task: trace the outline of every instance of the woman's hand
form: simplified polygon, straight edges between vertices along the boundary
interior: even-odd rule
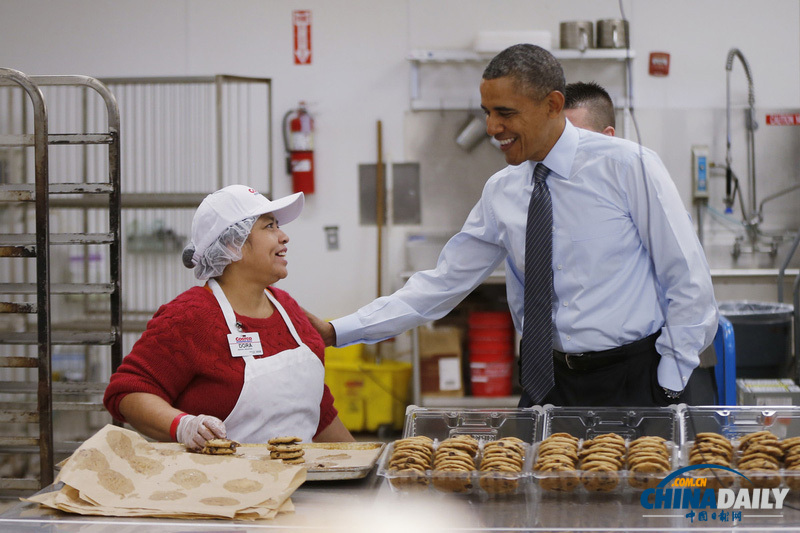
[[[322,338],[326,346],[331,346],[335,345],[336,339],[336,333],[334,328],[331,323],[320,319],[311,313],[304,309],[303,310],[312,325],[318,332]]]
[[[223,422],[217,418],[209,415],[200,415],[196,416],[187,414],[180,419],[176,433],[177,441],[183,443],[188,449],[200,449],[205,445],[206,441],[215,438],[226,438],[226,429]]]

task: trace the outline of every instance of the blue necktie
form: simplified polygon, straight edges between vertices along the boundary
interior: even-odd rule
[[[520,383],[535,405],[539,403],[552,388],[554,384],[553,364],[552,317],[552,299],[553,283],[552,260],[552,237],[553,219],[551,197],[545,181],[549,172],[548,168],[539,162],[534,171],[534,186],[529,205],[526,234],[524,304],[524,320],[520,351],[521,362]]]

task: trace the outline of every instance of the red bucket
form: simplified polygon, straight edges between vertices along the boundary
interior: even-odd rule
[[[513,357],[505,357],[499,358],[495,356],[488,357],[479,355],[471,354],[470,359],[471,385],[472,395],[478,397],[510,396],[512,388],[512,377]]]
[[[509,327],[502,328],[469,328],[468,337],[470,341],[483,342],[512,342],[513,336],[513,329]]]
[[[474,311],[469,314],[468,323],[470,329],[475,328],[512,328],[512,318],[510,313],[506,311]]]
[[[494,356],[494,358],[507,357],[512,356],[514,352],[513,344],[510,338],[503,340],[486,341],[484,340],[474,340],[470,339],[468,346],[470,355],[479,354],[487,356]]]

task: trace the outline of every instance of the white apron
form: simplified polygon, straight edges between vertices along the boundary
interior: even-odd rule
[[[234,409],[224,421],[228,438],[245,443],[265,443],[272,438],[282,436],[298,436],[305,442],[310,442],[318,427],[324,383],[324,367],[319,358],[302,341],[285,310],[269,291],[264,291],[281,316],[298,344],[297,348],[289,349],[267,357],[255,358],[251,356],[244,356],[245,366],[244,384]],[[242,334],[237,324],[234,312],[224,293],[216,281],[211,279],[208,283],[222,310],[231,333]]]

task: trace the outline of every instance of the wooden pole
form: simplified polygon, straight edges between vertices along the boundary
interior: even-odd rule
[[[382,123],[379,119],[377,122],[377,156],[376,179],[376,218],[377,240],[377,297],[382,296],[382,239],[384,215],[384,205],[385,187],[383,167],[382,146]]]

